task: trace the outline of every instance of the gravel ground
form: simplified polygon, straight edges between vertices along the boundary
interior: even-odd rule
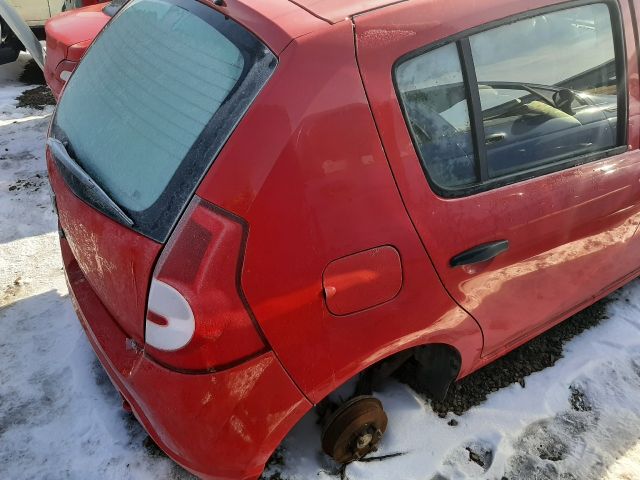
[[[430,401],[431,408],[443,418],[450,412],[461,415],[470,408],[484,402],[489,394],[516,383],[524,388],[526,384],[526,377],[531,374],[553,366],[563,355],[564,344],[584,331],[598,324],[608,317],[606,306],[612,299],[606,298],[575,315],[513,351],[452,385],[444,401]],[[422,392],[413,380],[413,368],[409,365],[397,374],[397,378],[428,398],[427,392]]]
[[[19,78],[20,82],[29,85],[38,85],[38,86],[24,90],[21,95],[17,97],[17,108],[29,108],[37,110],[43,110],[48,106],[53,106],[56,104],[55,99],[50,89],[48,88],[42,71],[34,61],[30,60],[26,64]]]
[[[42,110],[47,106],[52,106],[56,104],[55,99],[50,89],[45,84],[25,91],[17,98],[18,103],[17,106],[24,108],[32,108],[38,110]]]

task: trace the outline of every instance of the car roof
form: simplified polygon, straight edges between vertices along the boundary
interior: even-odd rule
[[[212,0],[201,0],[237,21],[253,32],[270,46],[269,47],[277,54],[289,44],[293,39],[330,26],[358,14],[408,0],[272,0],[268,1],[260,0],[226,0],[222,5],[218,5]]]
[[[288,0],[295,4],[317,17],[329,23],[336,23],[357,14],[362,13],[400,2],[406,0],[305,0]]]

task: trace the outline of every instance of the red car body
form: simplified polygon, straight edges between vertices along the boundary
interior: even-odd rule
[[[58,99],[66,82],[89,46],[93,40],[111,18],[103,10],[108,3],[98,3],[94,3],[77,10],[65,12],[49,19],[45,25],[47,52],[44,71],[45,79],[56,99]]]
[[[409,130],[391,71],[404,55],[528,12],[586,3],[545,0],[493,0],[474,5],[462,0],[390,2],[386,0],[271,2],[227,0],[222,6],[203,0],[199,2],[228,16],[262,41],[277,58],[278,65],[195,188],[195,194],[168,238],[159,240],[140,233],[74,194],[50,147],[46,157],[59,214],[62,254],[71,294],[81,322],[103,366],[142,424],[165,452],[197,476],[216,479],[255,479],[284,436],[306,412],[355,375],[393,355],[423,345],[445,344],[460,355],[457,379],[465,376],[563,320],[637,276],[639,268],[640,172],[639,97],[635,1],[619,1],[620,38],[626,51],[625,80],[624,144],[598,158],[457,196],[442,195],[430,187]],[[57,66],[46,74],[53,88],[59,68],[81,59],[79,53],[93,38],[76,32],[96,32],[106,23],[97,6],[63,15],[48,23],[49,59]],[[168,285],[185,299],[195,320],[195,332],[188,347],[162,350],[149,344],[149,325],[168,326],[162,313],[148,307],[153,283]],[[507,240],[509,248],[494,258],[454,267],[451,260],[477,246]]]

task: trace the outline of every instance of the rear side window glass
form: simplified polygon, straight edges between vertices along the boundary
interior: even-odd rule
[[[401,64],[396,71],[396,80],[416,148],[424,161],[434,181],[440,185],[452,187],[470,184],[476,180],[474,156],[466,91],[456,44],[450,44],[416,57]]]
[[[489,177],[497,177],[570,157],[608,149],[617,145],[617,78],[612,24],[608,7],[602,3],[549,13],[502,26],[470,37],[471,50],[475,67],[482,110]]]
[[[134,227],[147,235],[161,240],[169,230],[193,189],[275,65],[275,58],[268,49],[247,31],[211,8],[192,0],[132,0],[96,40],[67,85],[54,120],[54,135],[65,142],[74,159],[91,177],[134,221]]]
[[[614,28],[618,13],[603,2],[543,13],[486,30],[400,61],[395,69],[395,82],[410,133],[424,168],[439,193],[447,190],[456,196],[516,181],[599,158],[606,152],[625,144],[625,132],[617,129],[624,124],[626,99],[623,56],[618,33]]]

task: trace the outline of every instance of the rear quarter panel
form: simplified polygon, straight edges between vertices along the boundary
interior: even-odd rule
[[[250,226],[242,279],[245,294],[271,346],[299,386],[314,403],[318,401],[362,369],[406,347],[431,342],[449,343],[462,351],[464,375],[481,352],[481,334],[477,324],[446,295],[404,209],[373,122],[356,63],[351,22],[346,21],[294,41],[281,55],[277,70],[219,156],[197,192],[200,196],[246,219]],[[397,296],[386,303],[350,315],[336,316],[328,311],[323,294],[322,275],[330,261],[385,244],[397,248],[402,262],[402,286]]]

